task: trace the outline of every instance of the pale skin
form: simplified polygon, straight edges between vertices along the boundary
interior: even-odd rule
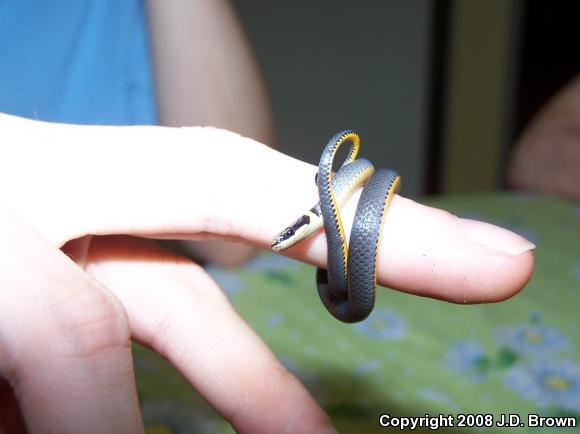
[[[17,401],[31,433],[143,433],[135,389],[129,339],[134,339],[160,353],[241,433],[293,432],[300,433],[333,432],[327,416],[296,378],[290,374],[236,312],[215,282],[196,263],[159,249],[140,237],[233,240],[266,249],[275,233],[316,201],[315,166],[291,158],[259,143],[227,131],[208,128],[108,127],[50,124],[0,114],[0,257],[0,374],[0,432],[18,432]],[[458,303],[497,302],[512,296],[524,287],[533,270],[532,243],[502,228],[467,220],[396,195],[388,212],[379,249],[378,282],[396,290]],[[315,266],[325,266],[326,252],[323,232],[284,253]],[[357,195],[344,208],[344,224],[349,231]]]
[[[580,201],[580,124],[578,120],[580,116],[580,75],[568,84],[549,101],[526,128],[518,140],[508,175],[508,180],[513,187]]]

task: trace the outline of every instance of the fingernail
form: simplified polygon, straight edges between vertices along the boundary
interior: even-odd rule
[[[515,256],[519,255],[536,247],[533,243],[523,237],[508,230],[485,222],[462,218],[460,220],[462,225],[469,237],[482,244],[492,249]]]

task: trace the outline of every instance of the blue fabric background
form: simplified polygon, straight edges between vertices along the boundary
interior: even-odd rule
[[[153,84],[151,71],[147,31],[142,0],[0,0],[0,111],[30,118],[71,123],[106,124],[156,124]]]

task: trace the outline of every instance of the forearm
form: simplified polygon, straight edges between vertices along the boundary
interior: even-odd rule
[[[228,129],[268,144],[273,144],[272,122],[265,90],[258,70],[245,36],[232,8],[227,0],[147,0],[156,89],[156,96],[160,122],[168,126],[207,125]]]
[[[549,194],[572,198],[580,200],[580,172],[578,168],[580,164],[580,77],[578,77],[558,93],[539,113],[522,134],[518,141],[509,173],[509,182],[513,187],[527,189]]]

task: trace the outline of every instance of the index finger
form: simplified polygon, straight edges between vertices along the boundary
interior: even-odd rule
[[[105,127],[46,124],[28,121],[38,131],[42,130],[43,144],[36,150],[44,164],[34,167],[36,178],[46,172],[46,161],[54,162],[48,176],[26,188],[31,174],[21,170],[12,171],[12,176],[21,180],[20,191],[28,189],[27,200],[18,202],[26,216],[52,232],[52,239],[58,243],[86,234],[125,234],[169,238],[221,238],[241,241],[266,248],[275,234],[317,201],[317,191],[313,181],[316,167],[289,157],[254,141],[226,131],[211,128]],[[518,235],[489,224],[457,218],[446,212],[397,196],[393,200],[386,219],[378,256],[378,280],[380,284],[411,293],[463,303],[489,302],[505,299],[520,290],[530,278],[533,267],[532,244]],[[319,266],[326,265],[326,246],[324,234],[320,233],[286,253],[294,258]],[[344,222],[347,232],[350,228],[357,196],[344,207]],[[35,205],[35,197],[58,204],[51,207]],[[91,164],[83,164],[88,152]],[[62,162],[62,155],[67,155],[66,164]],[[72,186],[70,179],[79,180]],[[65,172],[65,177],[54,176]]]

